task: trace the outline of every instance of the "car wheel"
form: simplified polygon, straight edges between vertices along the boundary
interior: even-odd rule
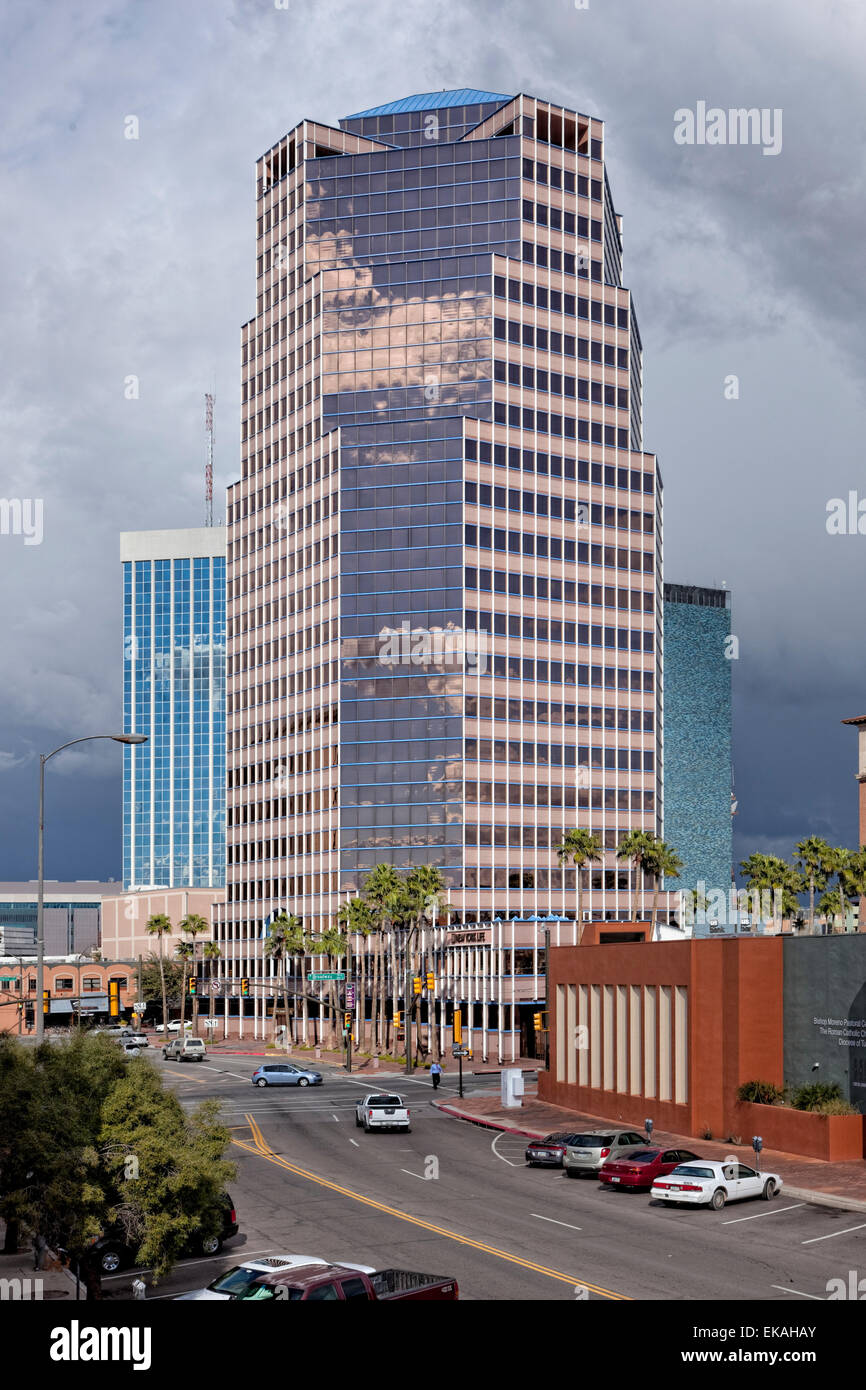
[[[99,1261],[102,1274],[113,1274],[120,1270],[123,1262],[120,1252],[112,1249],[106,1249],[101,1252]]]
[[[570,1179],[575,1179],[579,1176],[577,1172],[569,1169],[565,1169],[565,1175]]]
[[[268,1083],[265,1078],[259,1078],[255,1084],[259,1087],[267,1087]]]
[[[776,1187],[775,1182],[772,1178],[768,1178],[763,1188],[762,1195],[763,1199],[767,1201],[771,1200],[776,1195]]]
[[[407,1126],[405,1130],[405,1134],[409,1134],[412,1132],[411,1127],[412,1126]]]
[[[301,1077],[298,1082],[298,1086],[305,1087],[309,1085],[308,1079],[304,1077]]]
[[[709,1205],[715,1210],[721,1210],[725,1206],[726,1200],[726,1194],[724,1190],[719,1187],[713,1194]]]
[[[355,1126],[357,1127],[361,1127],[362,1123],[358,1118],[356,1114],[355,1121]]]
[[[211,1236],[202,1240],[201,1245],[202,1254],[209,1256],[218,1254],[222,1247],[223,1242],[221,1236]]]

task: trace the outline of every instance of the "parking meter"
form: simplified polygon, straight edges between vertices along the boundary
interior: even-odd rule
[[[651,1142],[654,1125],[654,1121],[650,1118],[645,1119],[645,1130],[647,1134],[648,1142]]]
[[[756,1158],[756,1166],[759,1172],[760,1170],[760,1154],[763,1147],[763,1141],[761,1136],[753,1136],[752,1145]]]

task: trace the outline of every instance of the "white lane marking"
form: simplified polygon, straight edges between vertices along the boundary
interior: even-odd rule
[[[349,1142],[356,1147],[360,1147],[358,1141],[355,1140],[351,1138]]]
[[[758,1213],[747,1217],[730,1219],[719,1224],[737,1224],[740,1222],[753,1220],[772,1215],[799,1208],[805,1205],[805,1203],[798,1203],[790,1206],[779,1208],[774,1208],[771,1210]]]
[[[796,1290],[792,1288],[787,1288],[780,1286],[772,1285],[770,1287],[779,1291],[796,1294],[800,1296],[819,1301],[825,1301],[819,1296]]]
[[[421,1179],[421,1180],[427,1181],[425,1175],[421,1174],[417,1174],[405,1169],[400,1170],[408,1175]]]
[[[833,1232],[823,1236],[814,1238],[801,1242],[801,1244],[805,1244],[814,1243],[846,1234],[862,1229],[866,1229],[866,1223],[850,1228],[841,1231]]]
[[[537,1219],[541,1219],[558,1225],[564,1226],[571,1230],[581,1231],[582,1228],[535,1213],[531,1213],[529,1214]]]
[[[336,1113],[332,1112],[334,1111],[331,1112],[335,1121],[339,1123],[339,1118]]]
[[[500,1139],[504,1137],[504,1132],[497,1135],[492,1142],[491,1148],[496,1157],[510,1166],[525,1166],[513,1162],[505,1158],[498,1151],[496,1146]],[[507,1136],[513,1138],[514,1136]]]
[[[224,1256],[221,1251],[218,1255],[192,1260],[178,1262],[173,1268],[172,1272],[179,1269],[192,1267],[204,1263],[209,1264]],[[248,1261],[256,1257],[272,1253],[274,1248],[272,1247],[265,1250],[248,1253],[244,1250],[236,1249],[225,1251],[226,1256],[232,1256],[242,1254],[244,1261]],[[120,1279],[129,1278],[136,1272],[143,1273],[151,1272],[149,1266],[142,1269],[133,1268],[114,1275],[102,1275],[103,1282]]]

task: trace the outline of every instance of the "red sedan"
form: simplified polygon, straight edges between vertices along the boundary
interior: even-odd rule
[[[633,1151],[621,1159],[604,1163],[599,1172],[599,1181],[605,1186],[647,1190],[651,1188],[657,1177],[666,1175],[679,1165],[696,1159],[699,1156],[688,1150],[650,1148]]]

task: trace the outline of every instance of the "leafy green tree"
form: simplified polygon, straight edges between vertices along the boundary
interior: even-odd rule
[[[845,907],[843,896],[839,886],[824,893],[817,904],[819,914],[824,917],[829,933],[836,933],[836,919],[841,916],[844,921]]]
[[[98,1144],[109,1187],[109,1220],[121,1226],[137,1254],[137,1261],[152,1268],[157,1278],[166,1274],[191,1244],[218,1233],[220,1225],[220,1203],[228,1183],[236,1176],[236,1168],[223,1157],[232,1137],[218,1119],[219,1101],[206,1101],[187,1117],[175,1094],[164,1090],[158,1073],[147,1061],[136,1059],[112,1089],[103,1107]]]
[[[366,941],[369,936],[376,928],[376,918],[374,909],[364,898],[357,896],[339,905],[336,915],[337,921],[350,938],[359,937],[361,941],[361,949],[355,949],[355,955],[358,961],[358,984],[356,1010],[358,1021],[356,1026],[360,1050],[366,1049],[367,1037],[366,1010],[366,966],[367,962]]]
[[[815,891],[824,889],[835,866],[836,852],[823,838],[811,836],[796,843],[794,860],[809,891],[809,935],[815,935]]]
[[[654,837],[642,830],[631,830],[621,840],[616,851],[616,858],[621,861],[631,860],[634,876],[634,890],[631,914],[631,921],[638,921],[638,905],[643,876],[643,868],[647,850],[653,846]]]
[[[866,894],[866,846],[862,846],[858,851],[848,851],[838,871],[840,888],[845,906],[846,927],[848,920],[848,899],[850,898],[855,908]],[[853,926],[853,910],[850,918]]]
[[[142,962],[141,984],[142,988],[142,999],[152,1004],[161,1004],[163,981],[165,985],[167,1002],[170,1009],[180,999],[182,969],[180,962],[169,958],[164,961],[161,970],[159,959],[154,952]]]
[[[800,909],[797,896],[804,888],[802,877],[793,866],[777,856],[754,853],[741,863],[740,869],[747,882],[750,893],[757,892],[761,906],[757,915],[760,920],[764,920],[763,895],[771,894],[770,922],[777,920],[779,910],[782,917],[792,916]]]
[[[582,901],[582,870],[592,862],[601,862],[603,858],[603,851],[601,843],[597,835],[583,828],[575,828],[564,832],[562,842],[555,848],[559,864],[563,867],[570,862],[576,866],[576,891],[578,934],[578,944],[582,938],[584,927],[581,907]]]
[[[165,914],[155,914],[148,918],[145,927],[148,934],[157,936],[159,943],[159,962],[162,985],[162,1018],[163,1028],[167,1032],[168,1021],[164,966],[164,954],[163,945],[165,936],[172,934],[172,924],[169,917]]]

